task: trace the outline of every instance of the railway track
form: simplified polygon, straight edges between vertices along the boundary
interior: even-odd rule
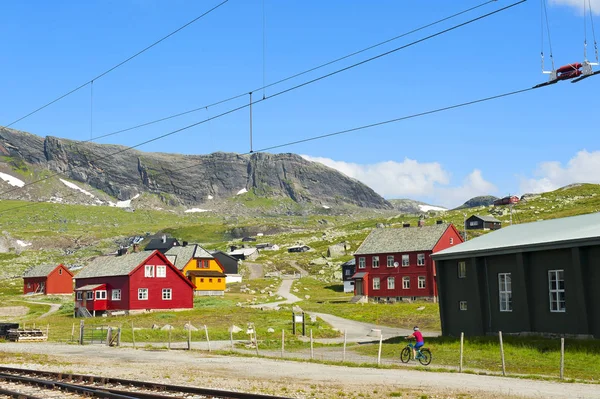
[[[97,376],[43,371],[0,366],[0,398],[35,399],[58,398],[70,399],[81,398],[132,399],[170,399],[174,398],[191,399],[292,399],[290,398],[259,394],[220,390],[123,379]]]

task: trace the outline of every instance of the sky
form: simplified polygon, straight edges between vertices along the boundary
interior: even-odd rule
[[[525,88],[549,80],[541,71],[541,38],[540,2],[531,0],[492,16],[294,90],[274,96],[278,92],[412,42],[514,2],[498,0],[469,13],[264,90],[258,88],[486,2],[481,0],[415,2],[339,0],[230,0],[211,13],[89,85],[10,127],[39,135],[84,140],[199,107],[199,111],[184,116],[97,140],[97,142],[131,146],[248,104],[249,95],[215,106],[205,106],[252,91],[254,100],[266,99],[252,106],[253,150],[257,150],[314,136],[336,132]],[[369,186],[386,198],[411,198],[446,207],[455,206],[476,195],[510,195],[551,190],[575,182],[600,183],[600,141],[597,137],[600,114],[594,101],[600,87],[600,76],[574,84],[565,82],[505,98],[280,148],[270,152],[290,152],[337,169]],[[0,3],[1,26],[0,126],[5,126],[98,75],[215,6],[223,0],[160,0],[22,1]],[[221,151],[241,153],[249,152],[249,109],[244,108],[139,147],[140,151],[199,154]],[[583,0],[548,0],[548,17],[555,67],[584,60]],[[587,59],[595,59],[591,21],[587,14]],[[591,4],[600,37],[600,0],[591,0]],[[550,45],[544,32],[545,68],[550,69]]]

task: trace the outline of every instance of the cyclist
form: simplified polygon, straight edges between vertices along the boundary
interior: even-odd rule
[[[414,338],[416,339],[416,343],[413,348],[413,358],[414,360],[418,359],[416,352],[416,351],[424,345],[424,339],[422,334],[420,331],[418,326],[413,327],[413,334],[405,338],[408,339]]]

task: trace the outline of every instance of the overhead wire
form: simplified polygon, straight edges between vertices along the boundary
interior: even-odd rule
[[[593,12],[591,2],[591,0],[588,0],[590,18],[591,22],[591,27],[593,36],[594,44],[595,56],[596,62],[599,62],[599,59],[598,48],[595,33],[595,29],[593,16]]]
[[[549,22],[547,10],[546,0],[541,0],[544,17],[545,17],[546,27],[548,39],[550,54],[551,63],[552,67],[552,71],[554,71],[555,67],[553,55],[552,44],[550,32]],[[542,69],[543,67],[543,60],[544,56],[543,49],[543,42],[542,45]],[[543,26],[542,28],[542,33],[543,31]],[[542,23],[543,25],[543,20]]]
[[[212,120],[220,118],[258,103],[277,97],[281,95],[311,84],[372,61],[433,38],[465,26],[511,8],[528,0],[521,0],[512,4],[453,26],[412,42],[356,63],[327,74],[321,76],[280,91],[270,96],[250,102],[217,114],[210,118],[205,119],[155,137],[92,160],[88,160],[88,162],[98,162],[111,157],[178,133],[200,125]],[[26,184],[20,187],[15,187],[11,189],[1,192],[0,195],[7,194],[44,181],[62,174],[70,169],[61,172],[52,174]]]
[[[84,83],[36,109],[6,125],[5,127],[9,127],[21,121],[72,94],[78,91],[92,82],[101,78],[142,54],[143,53],[155,46],[204,17],[228,2],[230,0],[223,0],[222,2],[185,24],[141,50],[91,79]]]

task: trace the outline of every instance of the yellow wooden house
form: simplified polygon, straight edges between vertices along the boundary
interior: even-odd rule
[[[226,286],[226,277],[223,266],[206,250],[198,244],[188,244],[183,246],[175,246],[168,250],[165,255],[195,286],[194,295],[223,296]]]

